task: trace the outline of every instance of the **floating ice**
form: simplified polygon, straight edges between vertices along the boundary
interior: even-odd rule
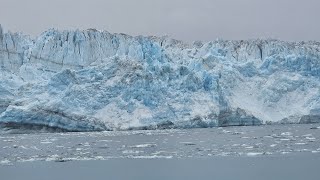
[[[250,152],[246,154],[248,155],[246,156],[256,156],[263,155],[263,153],[261,152]]]
[[[158,145],[156,144],[138,144],[140,145],[135,145],[131,147],[138,148],[146,148],[155,147]]]

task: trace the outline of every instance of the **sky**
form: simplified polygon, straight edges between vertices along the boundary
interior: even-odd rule
[[[274,38],[289,41],[304,41],[313,40],[320,41],[320,0],[0,0],[0,23],[5,30],[9,30],[15,32],[23,32],[34,37],[38,35],[42,32],[50,28],[56,28],[62,30],[69,30],[95,28],[101,30],[105,30],[114,33],[124,33],[132,35],[155,35],[160,36],[167,35],[173,38],[191,42],[197,40],[209,41],[219,38],[240,40],[260,38]]]

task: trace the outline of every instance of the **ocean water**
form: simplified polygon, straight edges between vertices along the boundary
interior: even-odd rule
[[[195,129],[154,130],[138,131],[117,131],[95,132],[59,133],[4,134],[0,135],[0,165],[9,165],[23,162],[40,161],[46,161],[61,162],[81,160],[99,160],[122,159],[191,159],[200,158],[205,159],[215,157],[248,157],[263,156],[267,157],[295,155],[303,153],[316,154],[320,154],[320,129],[319,125],[305,124],[296,124],[294,125],[270,125],[242,127],[234,127]]]
[[[8,180],[28,179],[37,180],[75,179],[79,180],[92,179],[138,179],[142,180],[153,179],[179,179],[183,180],[194,179],[236,179],[240,180],[255,179],[263,180],[276,179],[287,179],[294,180],[319,178],[318,168],[320,164],[320,129],[319,124],[296,124],[292,125],[271,125],[240,127],[233,127],[198,129],[130,131],[67,133],[46,133],[44,129],[41,134],[34,131],[23,131],[29,133],[21,134],[14,134],[19,131],[6,131],[0,137],[0,169],[1,179]]]
[[[41,161],[25,163],[18,163],[11,166],[4,166],[0,167],[1,179],[8,180],[19,180],[23,179],[38,180],[47,180],[68,179],[77,180],[100,179],[117,179],[162,180],[166,179],[183,180],[192,180],[196,179],[207,180],[217,179],[226,180],[299,180],[303,179],[314,180],[318,180],[319,176],[320,156],[315,154],[303,153],[292,156],[280,156],[272,157],[268,156],[246,157],[247,156],[235,157],[232,156],[224,157],[173,159],[111,159],[104,161],[70,161],[62,163]]]

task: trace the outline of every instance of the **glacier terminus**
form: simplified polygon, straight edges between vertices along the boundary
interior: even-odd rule
[[[90,131],[144,129],[187,128],[227,126],[258,125],[269,123],[320,123],[320,43],[311,41],[307,42],[286,42],[272,39],[258,40],[222,40],[188,43],[166,37],[142,36],[135,37],[124,34],[114,34],[93,29],[69,31],[62,31],[51,29],[34,38],[23,34],[6,31],[0,25],[0,123],[2,128],[25,126],[35,126],[59,129],[69,131]]]

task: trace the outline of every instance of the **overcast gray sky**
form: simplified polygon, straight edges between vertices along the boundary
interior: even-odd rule
[[[81,29],[94,28],[113,32],[126,33],[132,35],[168,35],[174,38],[188,41],[201,40],[214,40],[218,38],[227,39],[240,39],[265,38],[269,37],[285,40],[320,40],[320,0],[0,0],[0,22],[6,30],[17,31],[22,31],[28,34],[35,36],[48,29],[54,27],[60,29]]]

